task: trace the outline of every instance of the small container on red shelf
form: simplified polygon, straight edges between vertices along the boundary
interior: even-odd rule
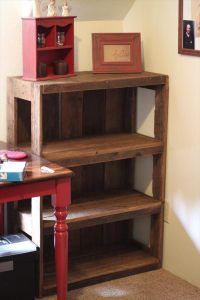
[[[45,34],[43,33],[38,33],[37,40],[37,44],[38,48],[42,48],[46,46],[46,41]]]
[[[57,46],[64,46],[65,42],[65,32],[59,32],[61,31],[57,32]]]

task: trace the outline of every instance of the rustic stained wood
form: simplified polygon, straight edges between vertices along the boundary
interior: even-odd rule
[[[18,99],[18,101],[15,101],[15,105],[17,105],[17,110],[16,108],[17,114],[17,121],[16,125],[17,129],[17,135],[18,143],[24,143],[29,141],[31,133],[31,121],[30,123],[31,115],[31,104],[29,101],[21,100],[23,99]]]
[[[43,109],[42,116],[42,120],[43,136],[44,134],[46,140],[51,141],[60,138],[60,128],[61,124],[56,120],[61,120],[60,115],[60,99],[59,94],[55,94],[53,95],[45,95],[42,100],[42,106],[43,104],[42,111]]]
[[[61,122],[60,134],[62,139],[66,139],[80,137],[82,136],[82,123],[83,115],[82,117],[83,105],[83,93],[81,92],[78,92],[74,93],[64,93],[60,94],[61,98],[62,104],[60,108],[61,112],[60,122]],[[57,117],[56,120],[58,119]]]
[[[161,154],[153,157],[153,196],[163,203],[165,199],[165,185],[166,163],[167,139],[167,132],[168,100],[167,102],[169,90],[168,83],[166,85],[161,87],[160,86],[156,88],[155,105],[155,114],[154,127],[155,137],[163,142],[163,150]],[[164,224],[163,220],[164,216],[164,207],[163,207],[160,214],[152,219],[151,234],[150,239],[151,249],[152,253],[159,258],[160,267],[162,265],[163,245],[163,236]]]
[[[77,288],[85,285],[92,284],[103,281],[117,278],[133,274],[152,270],[157,268],[158,264],[158,259],[152,256],[147,252],[135,249],[132,245],[122,246],[118,246],[113,247],[109,247],[99,248],[95,253],[82,256],[78,257],[74,256],[71,260],[71,263],[69,267],[69,289]],[[46,275],[44,280],[45,288],[47,294],[50,289],[52,293],[55,289],[55,282],[54,275],[50,272],[49,275]],[[52,271],[51,267],[49,271]]]
[[[123,192],[117,192],[110,194],[106,194],[93,197],[81,198],[78,199],[79,203],[70,206],[69,211],[67,218],[67,222],[70,229],[74,229],[101,224],[124,220],[133,218],[135,215],[152,214],[159,213],[162,207],[161,203],[153,198],[134,191],[127,191]],[[48,207],[43,211],[44,229],[48,228],[52,228],[55,221],[52,208]],[[26,209],[20,210],[21,218],[28,219],[31,214],[30,210]]]
[[[93,283],[160,267],[162,263],[163,233],[163,219],[165,188],[166,158],[167,127],[168,93],[168,76],[149,72],[137,74],[93,74],[89,72],[79,72],[73,77],[33,82],[24,80],[20,77],[8,78],[8,137],[9,141],[26,149],[32,149],[36,154],[40,154],[47,159],[73,169],[75,176],[72,181],[72,202],[67,219],[69,227],[69,287],[73,288]],[[137,87],[142,87],[155,90],[154,138],[139,134],[136,129],[137,111]],[[149,155],[153,156],[152,198],[143,194],[135,191],[135,157]],[[150,215],[151,223],[149,242],[148,247],[144,246],[137,250],[133,234],[134,218],[143,215]],[[50,251],[48,255],[44,255],[44,262],[40,256],[40,295],[51,293],[55,291],[55,278],[53,274]],[[46,244],[47,234],[49,238],[53,232],[53,225],[52,209],[50,205],[45,205],[43,209],[34,210],[35,214],[41,218],[41,230],[44,240],[43,248]],[[22,207],[19,211],[20,228],[31,234],[31,212]],[[50,200],[45,202],[50,204]]]
[[[83,285],[87,282],[91,284],[97,282],[110,278],[115,278],[128,275],[133,274],[137,272],[143,271],[143,269],[150,270],[156,267],[158,263],[158,259],[154,257],[149,254],[142,251],[134,251],[134,248],[129,246],[120,248],[121,247],[117,246],[110,249],[108,248],[102,249],[100,248],[97,254],[89,255],[80,258],[74,257],[69,268],[69,288],[77,287]]]
[[[136,156],[158,154],[163,151],[163,143],[159,140],[139,134],[134,134],[122,133],[124,134],[103,135],[95,137],[87,137],[79,139],[75,139],[64,141],[51,142],[43,144],[42,156],[51,161],[57,162],[64,163],[69,167],[81,165],[94,164],[102,162],[118,160],[123,159],[132,158]],[[23,148],[28,150],[31,149],[24,144],[20,144]]]

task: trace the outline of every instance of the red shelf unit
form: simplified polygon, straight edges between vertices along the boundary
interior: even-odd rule
[[[75,16],[71,16],[67,17],[53,17],[31,18],[23,18],[22,21],[23,54],[23,79],[36,81],[37,80],[41,80],[56,79],[56,78],[72,76],[74,75],[74,20]],[[57,60],[65,61],[68,69],[66,74],[58,75],[55,74],[54,65]],[[45,47],[38,47],[37,38],[39,33],[43,33],[45,37]],[[57,32],[64,32],[64,42],[63,46],[57,46]],[[38,68],[40,64],[45,64],[46,68],[46,75],[44,76],[39,75]]]

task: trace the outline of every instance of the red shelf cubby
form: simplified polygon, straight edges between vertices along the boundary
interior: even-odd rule
[[[68,17],[53,17],[31,18],[23,18],[22,21],[23,54],[23,79],[28,80],[45,80],[58,78],[63,77],[74,76],[74,20],[75,16],[70,16]],[[58,75],[55,74],[54,65],[57,60],[63,60],[67,65],[67,73]],[[58,32],[64,32],[64,42],[62,46],[57,44],[57,36]],[[45,43],[43,47],[38,47],[38,34],[43,33],[45,38]],[[46,67],[46,75],[42,76],[38,72],[38,68],[40,64],[44,64]]]

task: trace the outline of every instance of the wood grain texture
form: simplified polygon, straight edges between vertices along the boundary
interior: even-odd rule
[[[105,131],[104,127],[105,119],[105,102],[106,100],[105,95],[105,91],[103,90],[100,90],[96,91],[85,91],[84,94],[83,118],[83,134],[84,136],[95,135],[103,134]]]
[[[61,108],[61,113],[60,111],[61,117],[60,119],[61,123],[61,137],[62,139],[66,139],[80,137],[82,136],[83,128],[82,130],[83,114],[83,94],[82,92],[79,92],[75,93],[66,93],[60,94],[62,103]]]
[[[42,152],[43,132],[42,120],[43,118],[43,111],[42,107],[43,103],[40,90],[40,87],[36,85],[34,88],[34,101],[32,101],[31,110],[31,151],[35,154],[36,154],[40,156]]]
[[[132,158],[136,156],[158,154],[163,151],[163,145],[161,141],[145,136],[138,134],[117,134],[83,138],[81,139],[74,139],[70,140],[47,143],[43,145],[43,151],[42,156],[48,160],[63,163],[69,167],[111,161],[129,158]],[[20,145],[25,149],[30,150],[30,148],[24,145]]]
[[[41,100],[41,106],[42,112],[41,119],[41,128],[44,142],[45,141],[52,141],[57,139],[60,138],[60,129],[61,123],[60,125],[61,120],[60,111],[60,101],[59,94],[54,94],[50,95],[44,95],[42,99]],[[37,100],[40,101],[40,99]],[[39,114],[38,117],[40,116]]]
[[[154,125],[155,137],[162,141],[164,146],[163,150],[161,154],[153,157],[153,196],[160,201],[164,203],[165,199],[165,193],[166,171],[167,142],[168,106],[168,92],[169,94],[168,77],[164,86],[160,86],[156,88],[155,105],[155,121]],[[163,222],[164,216],[164,205],[163,203],[162,209],[159,215],[152,217],[151,224],[151,233],[150,240],[151,250],[153,254],[159,258],[159,265],[162,266],[163,248],[163,242],[164,220]]]
[[[17,143],[30,142],[31,132],[31,121],[30,123],[31,117],[31,103],[22,99],[16,99],[15,101],[17,108],[16,107],[17,117],[17,122],[16,126],[17,128]]]
[[[13,80],[10,76],[8,79],[7,77],[7,103],[8,107],[7,112],[7,138],[9,143],[12,144],[16,145],[18,141],[17,138],[17,109],[16,100],[14,95],[14,91]]]
[[[114,247],[102,247],[98,249],[95,253],[82,256],[71,258],[71,262],[69,266],[69,278],[68,285],[69,289],[72,289],[91,284],[104,281],[122,277],[137,273],[151,270],[157,268],[158,263],[158,259],[152,256],[147,252],[139,250],[133,246],[129,245],[119,245]],[[53,275],[47,274],[46,273],[44,281],[44,288],[46,291],[51,290],[52,293],[55,288],[55,280]]]
[[[69,225],[70,230],[90,226],[95,226],[99,224],[103,224],[118,221],[130,219],[136,216],[147,214],[153,214],[161,212],[161,203],[153,198],[137,192],[132,191],[116,192],[110,193],[106,193],[98,196],[83,198],[79,198],[79,203],[74,204],[70,206],[67,218],[67,222]],[[52,207],[45,207],[43,213],[44,229],[52,228],[55,220]],[[21,217],[26,219],[31,216],[30,210],[24,209],[20,210]]]
[[[49,81],[27,82],[25,88],[22,78],[13,78],[13,94],[10,93],[10,101],[20,95],[24,100],[31,101],[32,113],[32,122],[36,119],[36,123],[32,125],[32,143],[36,153],[41,153],[44,158],[68,167],[72,167],[77,177],[72,180],[72,191],[73,197],[67,221],[70,229],[69,235],[70,269],[70,287],[72,288],[133,273],[160,267],[162,262],[163,224],[163,206],[165,190],[168,90],[168,77],[165,75],[147,72],[143,72],[139,74],[100,74],[96,75],[89,72],[79,72],[74,77],[58,79]],[[155,90],[155,113],[154,124],[155,138],[153,138],[136,133],[137,105],[137,87],[142,87]],[[153,198],[131,191],[134,187],[135,174],[134,170],[136,156],[153,155],[152,191],[153,189]],[[149,254],[144,251],[144,247],[138,252],[126,245],[133,240],[134,217],[144,215],[151,215]],[[43,219],[44,233],[52,233],[53,218],[51,210],[43,211]],[[44,281],[44,291],[48,292],[55,288],[55,284],[46,273]],[[116,249],[118,243],[125,248],[124,254]],[[22,146],[27,150],[30,149],[30,144],[26,143]],[[14,114],[18,114],[17,107],[13,107]],[[45,272],[49,272],[46,265]]]
[[[43,94],[60,93],[78,91],[82,91],[103,89],[122,88],[144,86],[149,86],[164,85],[167,81],[167,76],[162,74],[158,74],[149,72],[143,72],[139,74],[94,74],[91,72],[77,72],[76,76],[67,78],[62,78],[54,80],[40,81],[35,82],[27,81],[27,83],[20,77],[13,77],[14,83],[14,93],[15,97],[21,98],[27,100],[31,98],[31,85],[39,84],[41,87],[41,93]],[[24,91],[22,94],[20,84],[24,87]],[[28,92],[26,91],[28,88]]]

